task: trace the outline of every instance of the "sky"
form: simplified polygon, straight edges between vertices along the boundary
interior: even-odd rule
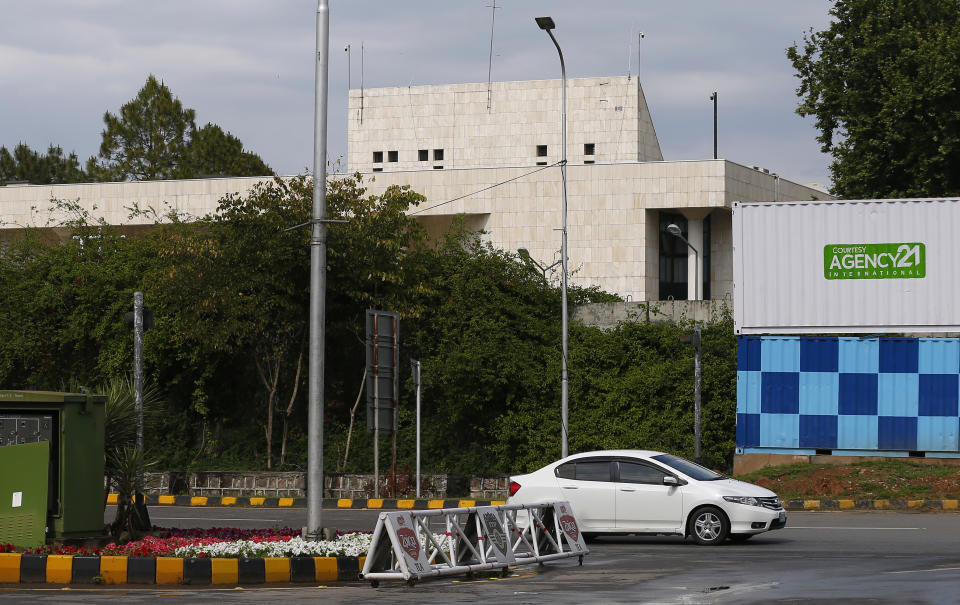
[[[197,126],[213,122],[242,140],[246,149],[257,153],[279,174],[298,174],[312,170],[315,88],[316,0],[34,0],[6,1],[0,27],[0,145],[11,148],[21,141],[40,151],[52,143],[77,153],[82,162],[99,151],[104,111],[115,113],[137,93],[151,73],[164,81],[185,106],[195,109]],[[534,16],[553,16],[569,77],[639,75],[666,161],[702,159],[713,156],[713,92],[717,90],[719,156],[746,165],[759,165],[799,183],[829,186],[829,156],[820,152],[812,119],[796,115],[798,81],[784,52],[810,29],[823,30],[829,23],[828,0],[681,0],[670,2],[647,0],[496,0],[492,69],[493,81],[560,78],[559,60],[552,42],[534,23]],[[490,65],[492,0],[330,0],[328,160],[346,159],[347,88],[413,85],[486,82]]]

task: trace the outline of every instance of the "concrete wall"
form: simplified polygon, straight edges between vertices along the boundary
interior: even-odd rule
[[[596,303],[575,306],[571,310],[571,321],[575,321],[587,326],[596,327],[604,330],[616,328],[620,322],[684,324],[688,322],[699,322],[711,324],[722,320],[725,314],[732,313],[732,309],[723,301],[705,300],[698,301],[686,300],[669,301]]]
[[[488,83],[423,86],[405,86],[350,91],[348,117],[348,171],[371,171],[376,168],[384,171],[490,167],[497,166],[535,166],[537,162],[554,163],[561,159],[561,80],[539,80],[512,82],[493,82],[488,92]],[[620,76],[594,78],[572,78],[567,81],[568,160],[572,165],[594,160],[598,163],[652,161],[663,159],[645,99],[636,79]],[[594,144],[594,156],[584,155],[584,144]],[[547,145],[546,157],[537,157],[537,145]],[[373,163],[373,152],[383,153],[382,162]],[[428,161],[419,160],[419,150],[428,151]],[[443,160],[435,159],[435,149],[443,149]],[[398,161],[390,162],[390,151],[396,151]]]
[[[306,497],[306,474],[301,472],[239,472],[196,472],[192,473],[160,472],[146,473],[146,495],[186,494],[193,496],[221,497],[225,496],[248,497]],[[479,499],[505,499],[508,494],[508,477],[504,475],[467,478],[451,474],[423,474],[421,497],[430,498],[461,497],[468,496]],[[326,473],[324,477],[324,498],[373,498],[373,474]],[[398,476],[397,496],[414,496],[416,491],[412,476]],[[386,475],[381,475],[381,496],[392,496]]]
[[[154,223],[152,216],[131,216],[131,208],[138,207],[143,210],[152,210],[162,216],[172,211],[184,218],[199,217],[215,211],[219,200],[229,194],[246,194],[257,183],[271,180],[273,177],[238,177],[205,179],[53,185],[11,185],[0,187],[0,229],[15,229],[27,227],[49,227],[77,218],[69,213],[55,209],[51,200],[75,201],[94,218],[102,218],[110,225],[141,225]]]

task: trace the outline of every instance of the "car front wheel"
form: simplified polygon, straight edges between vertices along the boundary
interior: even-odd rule
[[[698,509],[692,516],[690,520],[689,532],[699,545],[714,545],[722,543],[727,537],[729,533],[729,523],[726,517],[720,509],[711,506]]]

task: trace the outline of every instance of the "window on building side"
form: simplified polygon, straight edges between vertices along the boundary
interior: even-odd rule
[[[372,155],[373,155],[373,163],[382,163],[383,161],[383,152],[381,151],[374,151]]]
[[[428,161],[429,159],[429,151],[426,149],[422,149],[418,151],[418,160],[421,161]]]
[[[536,153],[538,160],[535,165],[542,166],[548,165],[545,159],[541,160],[538,158],[546,158],[548,152],[547,145],[536,145]]]
[[[595,143],[584,143],[584,157],[585,155],[584,164],[594,164],[595,147]]]
[[[434,161],[443,161],[444,159],[444,149],[434,149],[433,152],[433,157]]]
[[[398,162],[398,151],[394,150],[395,151],[388,151],[388,161],[393,163]]]
[[[383,168],[381,167],[375,167],[371,170],[373,170],[373,172],[382,172],[383,170]]]
[[[434,164],[433,169],[442,169],[445,168],[441,165],[435,165]]]

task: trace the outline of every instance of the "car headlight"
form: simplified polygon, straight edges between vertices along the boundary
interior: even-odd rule
[[[725,496],[722,498],[726,501],[747,505],[754,506],[759,506],[761,505],[757,498],[753,497],[741,496]]]

